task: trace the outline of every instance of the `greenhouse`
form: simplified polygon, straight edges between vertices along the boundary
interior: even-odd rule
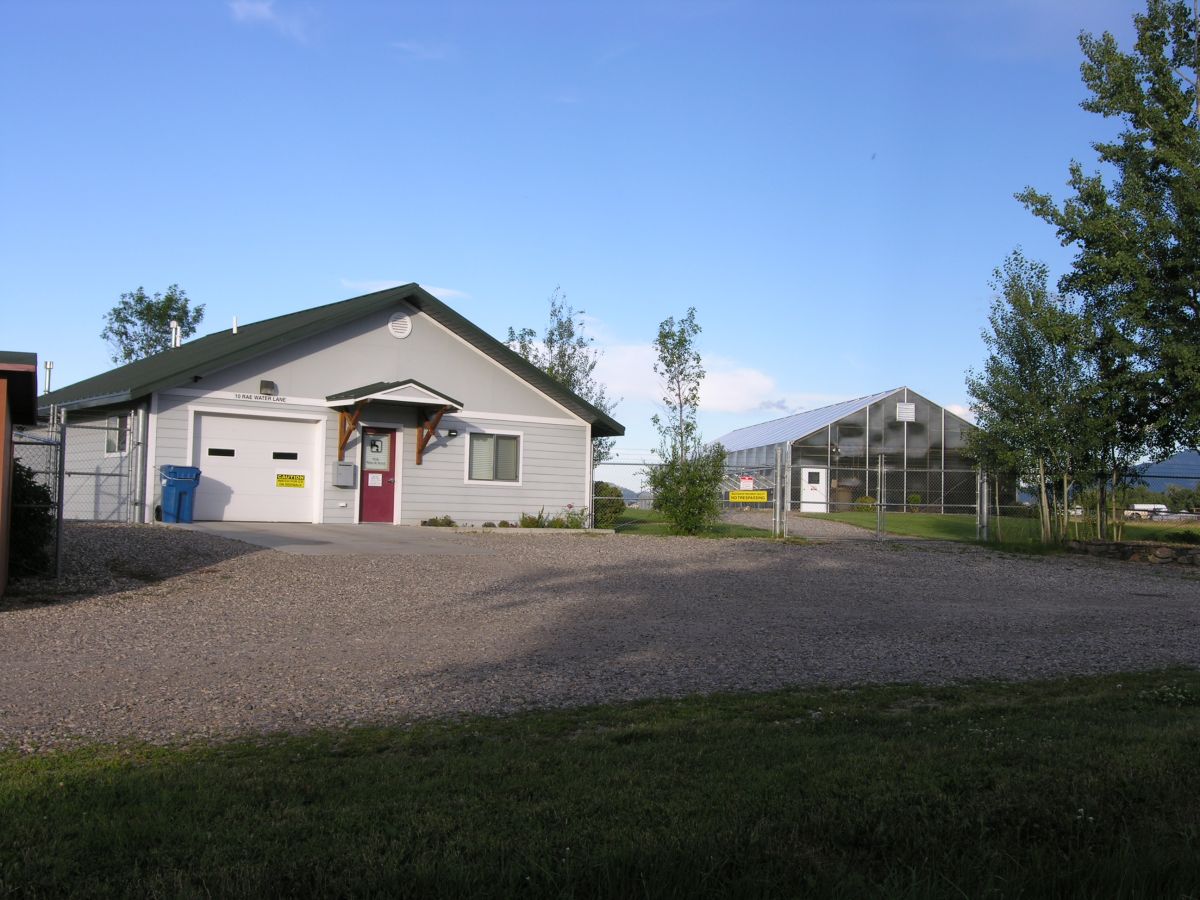
[[[727,450],[727,463],[735,473],[738,469],[755,470],[774,466],[776,449],[781,446],[789,454],[791,469],[791,508],[803,512],[830,512],[874,505],[877,499],[893,510],[954,513],[975,511],[977,474],[965,450],[972,424],[905,386],[736,430],[718,439]]]

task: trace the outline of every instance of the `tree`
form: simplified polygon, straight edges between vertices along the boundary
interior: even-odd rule
[[[610,414],[618,401],[608,398],[605,386],[596,381],[593,374],[602,353],[594,347],[594,339],[585,334],[584,310],[576,310],[566,302],[566,295],[557,286],[549,298],[550,316],[548,325],[540,337],[533,328],[508,329],[507,343],[509,347],[571,391],[605,414]],[[593,437],[593,465],[598,465],[611,457],[615,439],[610,437]]]
[[[105,326],[100,336],[112,346],[111,360],[115,363],[128,363],[171,348],[171,321],[178,322],[182,338],[193,336],[204,316],[204,304],[192,307],[186,293],[176,284],[171,284],[165,293],[155,293],[151,298],[140,285],[136,291],[122,294],[119,303],[104,316]]]
[[[971,449],[981,465],[994,471],[1014,471],[1039,491],[1042,539],[1048,542],[1066,531],[1068,499],[1072,483],[1095,452],[1097,436],[1089,421],[1088,400],[1093,394],[1085,350],[1088,341],[1086,321],[1064,297],[1053,295],[1048,288],[1048,268],[1042,263],[1026,259],[1017,249],[994,271],[992,285],[997,292],[982,339],[990,352],[981,372],[968,371],[967,387],[980,430],[971,436]],[[1060,504],[1052,504],[1057,485],[1061,485]]]
[[[674,533],[695,534],[712,527],[720,516],[720,489],[724,476],[725,449],[718,443],[703,445],[696,418],[698,408],[700,384],[705,374],[695,340],[701,329],[696,321],[694,308],[689,308],[687,316],[678,322],[672,316],[661,323],[655,343],[657,354],[654,371],[662,379],[664,412],[653,416],[652,421],[660,436],[659,454],[663,462],[647,471],[647,480],[654,495],[654,507],[666,515]]]
[[[1200,445],[1200,91],[1200,44],[1195,13],[1181,0],[1148,0],[1146,13],[1134,16],[1137,36],[1132,52],[1122,52],[1111,34],[1081,34],[1082,78],[1090,93],[1082,108],[1122,123],[1117,139],[1091,144],[1108,173],[1086,174],[1080,162],[1071,162],[1069,184],[1074,195],[1058,206],[1049,195],[1029,187],[1016,196],[1036,215],[1055,227],[1062,243],[1077,250],[1071,271],[1060,280],[1060,291],[1080,297],[1098,329],[1096,347],[1103,380],[1109,387],[1110,415],[1126,431],[1137,428],[1165,456],[1180,446]]]

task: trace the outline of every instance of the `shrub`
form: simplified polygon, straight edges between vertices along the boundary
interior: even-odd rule
[[[576,508],[572,505],[568,505],[564,510],[555,517],[555,522],[561,521],[563,525],[555,525],[551,527],[559,527],[575,529],[581,529],[586,527],[587,523],[587,507]]]
[[[696,534],[711,528],[719,518],[721,510],[721,487],[724,476],[725,449],[717,443],[699,450],[690,457],[675,457],[647,471],[646,480],[654,494],[653,507],[666,515],[672,532],[678,534]]]
[[[586,527],[587,513],[587,508],[576,508],[571,504],[555,516],[547,516],[543,507],[537,515],[522,513],[520,519],[520,527],[527,528],[579,529]]]
[[[597,481],[594,485],[593,525],[598,528],[613,528],[624,511],[624,496],[619,486],[603,481]]]
[[[14,460],[13,469],[12,514],[10,540],[10,571],[14,577],[52,574],[50,548],[56,529],[56,517],[53,508],[54,498],[51,490],[37,480],[34,471],[19,461]]]
[[[509,528],[516,527],[515,523],[510,522],[505,520],[503,520],[498,523],[498,528]]]
[[[421,522],[422,526],[441,527],[454,527],[457,523],[448,515],[442,515],[444,516],[430,518]]]
[[[860,510],[870,510],[875,508],[876,504],[876,500],[873,496],[865,495],[857,498],[854,502],[854,506]]]
[[[543,528],[547,527],[547,517],[545,516],[544,507],[535,515],[527,513],[521,513],[519,521],[519,526],[523,528]]]
[[[911,506],[919,506],[922,502],[922,494],[916,492],[908,494],[907,500],[907,504]]]
[[[482,522],[482,528],[496,528],[496,523],[490,521]]]

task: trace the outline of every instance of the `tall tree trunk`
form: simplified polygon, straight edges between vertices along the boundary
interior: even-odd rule
[[[1098,508],[1098,538],[1101,540],[1106,540],[1108,536],[1107,509],[1107,485],[1106,481],[1102,479],[1099,485]]]
[[[1000,483],[998,474],[993,478],[995,486],[995,498],[994,503],[996,515],[995,523],[996,541],[998,542],[1002,540],[1001,525]]]
[[[1070,537],[1069,519],[1070,515],[1069,492],[1070,481],[1068,473],[1063,472],[1063,506],[1062,529],[1061,535],[1064,540]]]
[[[1047,493],[1044,459],[1039,457],[1038,463],[1039,483],[1041,506],[1041,536],[1042,542],[1047,544],[1052,542],[1049,499]]]
[[[1117,510],[1118,496],[1118,489],[1119,481],[1118,470],[1115,465],[1112,471],[1112,531],[1114,540],[1120,540],[1123,536],[1123,510]]]

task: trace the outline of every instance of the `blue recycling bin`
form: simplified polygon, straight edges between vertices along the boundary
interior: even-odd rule
[[[162,479],[162,521],[169,523],[191,523],[193,519],[194,494],[202,472],[199,468],[188,466],[165,465],[160,468]]]

